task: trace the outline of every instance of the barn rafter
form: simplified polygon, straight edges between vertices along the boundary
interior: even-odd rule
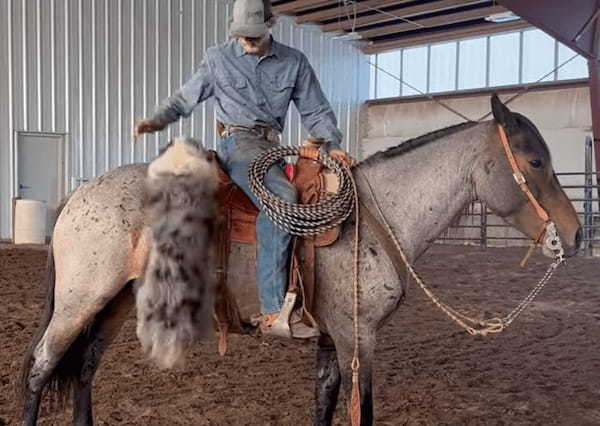
[[[300,0],[280,0],[273,2],[274,11],[279,14],[292,15],[298,23],[304,24],[309,23],[317,25],[324,32],[338,33],[342,36],[351,34],[362,41],[362,48],[365,53],[377,53],[382,51],[447,39],[499,32],[522,28],[531,24],[516,16],[511,16],[506,8],[495,1],[485,0],[339,0],[332,1]]]

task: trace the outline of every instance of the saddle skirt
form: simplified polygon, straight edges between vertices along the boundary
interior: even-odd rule
[[[245,194],[229,177],[226,172],[219,168],[218,175],[219,182],[217,192],[220,219],[219,224],[219,238],[217,262],[218,282],[215,310],[216,327],[219,333],[219,353],[224,354],[226,350],[226,338],[228,332],[245,333],[253,329],[250,318],[242,318],[235,295],[227,285],[228,262],[231,243],[256,244],[256,219],[260,211]],[[316,280],[315,273],[315,248],[331,245],[338,239],[341,228],[337,227],[317,236],[298,238],[290,263],[291,269],[288,291],[293,291],[302,296],[302,305],[306,313],[305,321],[313,326],[310,313],[314,300]],[[319,163],[307,158],[300,157],[290,173],[290,168],[285,169],[287,176],[296,187],[298,194],[298,202],[304,204],[316,203],[328,193],[337,191],[337,177]]]

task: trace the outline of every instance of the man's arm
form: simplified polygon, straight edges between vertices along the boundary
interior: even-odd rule
[[[303,56],[292,98],[301,116],[302,123],[313,137],[327,142],[326,149],[328,152],[335,151],[341,151],[340,144],[343,136],[337,126],[337,121],[334,113],[322,90],[319,82],[307,58]]]
[[[134,130],[134,135],[137,136],[143,133],[150,133],[164,129],[167,125],[191,114],[195,106],[212,96],[214,91],[213,75],[206,57],[205,58],[189,80],[177,91],[160,105],[152,116],[141,121],[137,124]]]

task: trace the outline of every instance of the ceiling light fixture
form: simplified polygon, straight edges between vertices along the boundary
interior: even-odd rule
[[[332,39],[337,40],[352,41],[361,40],[362,36],[357,32],[355,31],[351,31],[353,32],[348,32],[332,37]]]
[[[484,18],[487,21],[496,23],[500,23],[513,21],[521,19],[520,18],[520,17],[509,11],[505,11],[507,12],[504,12],[492,14]]]

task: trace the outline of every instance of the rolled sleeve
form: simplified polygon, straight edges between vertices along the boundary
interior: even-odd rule
[[[188,117],[196,106],[212,96],[214,92],[214,76],[207,57],[201,63],[190,79],[178,90],[158,107],[153,116],[154,119],[165,125],[176,121],[182,117]]]
[[[302,123],[311,135],[313,137],[327,142],[326,150],[341,149],[340,145],[343,136],[337,126],[337,120],[329,102],[326,98],[323,92],[313,69],[305,56],[303,55],[295,87],[292,98],[301,116]]]

